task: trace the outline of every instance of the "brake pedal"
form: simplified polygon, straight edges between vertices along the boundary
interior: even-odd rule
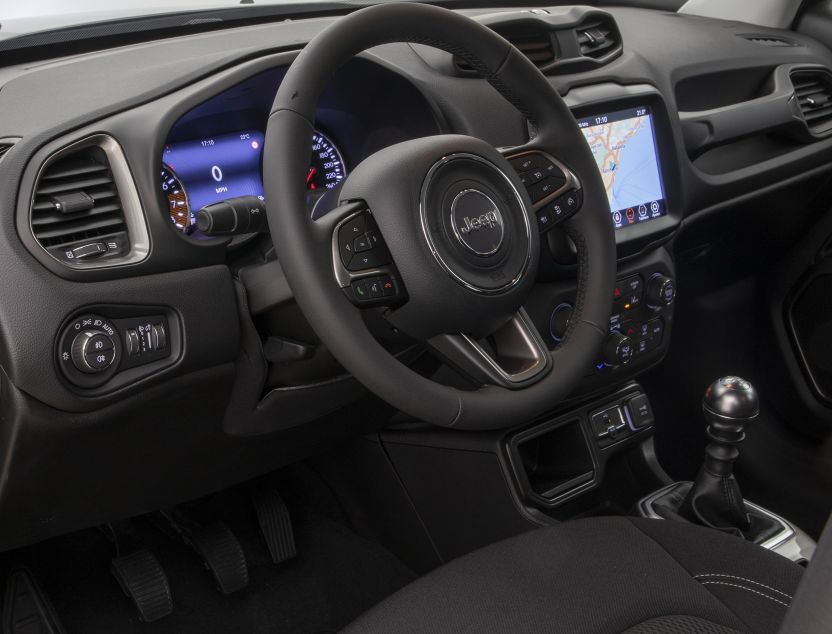
[[[269,487],[257,487],[252,490],[251,496],[261,531],[274,564],[279,564],[295,557],[297,553],[296,548],[290,514],[284,501],[276,489]]]
[[[161,565],[154,555],[148,549],[141,549],[130,554],[114,558],[112,562],[112,572],[125,594],[132,600],[138,611],[142,621],[149,623],[160,619],[172,613],[173,609],[172,595],[168,578]]]
[[[229,594],[247,587],[249,582],[248,568],[244,553],[240,544],[236,537],[226,525],[220,522],[216,522],[193,531],[190,537],[193,546],[204,562],[206,566],[213,575],[220,591],[225,594]]]
[[[214,578],[219,590],[226,595],[247,587],[249,583],[248,566],[242,547],[233,532],[222,522],[203,525],[189,518],[183,513],[177,510],[159,512],[156,517],[162,521],[161,529],[172,537],[177,537],[194,549]]]
[[[2,634],[64,634],[65,631],[61,625],[47,597],[42,591],[31,573],[25,568],[18,568],[10,571],[7,578],[4,600]]]

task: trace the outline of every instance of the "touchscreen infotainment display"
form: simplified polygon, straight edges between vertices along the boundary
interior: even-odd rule
[[[666,214],[666,204],[662,183],[652,115],[648,107],[642,106],[578,119],[578,123],[589,144],[601,173],[608,198],[614,224],[617,229],[654,219]]]

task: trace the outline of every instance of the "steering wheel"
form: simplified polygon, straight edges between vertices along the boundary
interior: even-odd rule
[[[429,5],[394,3],[365,8],[338,20],[312,40],[294,61],[280,85],[267,126],[263,168],[270,231],[286,276],[300,309],[337,360],[371,391],[407,414],[437,425],[465,429],[495,429],[524,423],[552,408],[570,392],[593,363],[608,331],[615,271],[615,243],[604,186],[590,150],[569,109],[542,73],[507,41],[483,25],[452,11]],[[534,133],[527,145],[499,150],[481,140],[463,135],[438,135],[397,143],[363,160],[344,181],[337,208],[316,221],[307,212],[305,177],[309,149],[318,98],[337,69],[364,49],[393,42],[423,43],[462,57],[527,118]],[[539,258],[541,228],[562,225],[577,247],[578,291],[572,314],[560,344],[551,353],[522,308],[535,279]],[[457,389],[425,378],[401,363],[371,336],[360,311],[381,306],[392,327],[432,348],[473,382],[474,390]]]

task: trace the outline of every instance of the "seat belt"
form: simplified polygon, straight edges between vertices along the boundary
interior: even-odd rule
[[[799,585],[785,619],[778,634],[829,634],[832,630],[832,516],[830,516],[824,529],[810,564]]]

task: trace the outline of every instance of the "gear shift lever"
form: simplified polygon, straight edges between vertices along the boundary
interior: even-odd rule
[[[711,441],[706,448],[704,462],[691,489],[679,509],[680,514],[691,521],[726,532],[740,535],[750,529],[750,519],[737,482],[733,475],[733,465],[739,454],[738,445],[745,439],[745,427],[759,415],[759,401],[755,388],[747,381],[735,376],[730,376],[719,379],[706,389],[702,405],[707,424],[707,434]]]

